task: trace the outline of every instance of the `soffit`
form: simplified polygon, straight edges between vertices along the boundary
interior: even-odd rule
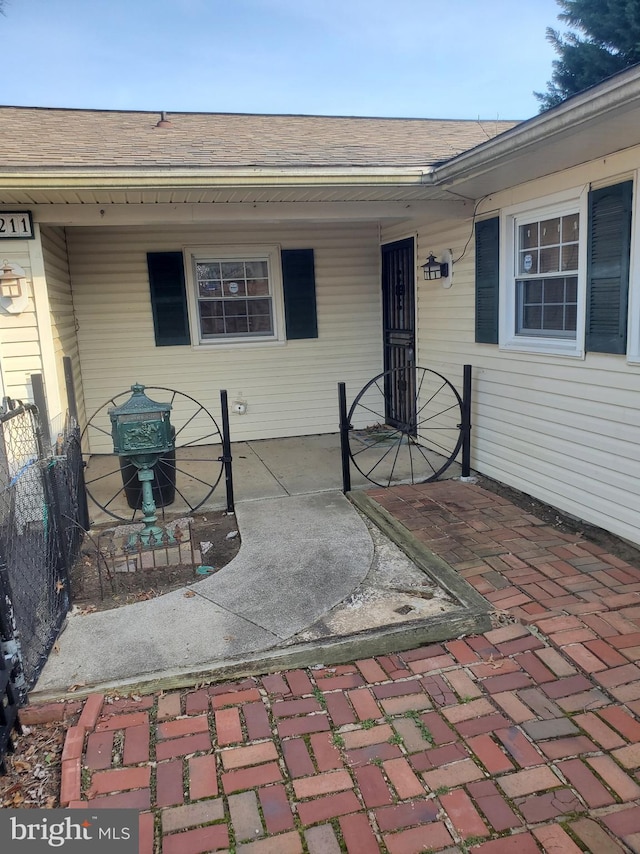
[[[247,204],[258,204],[315,203],[413,201],[428,200],[449,200],[455,198],[447,188],[436,188],[422,184],[416,179],[416,185],[349,186],[255,187],[228,186],[224,187],[138,188],[117,189],[88,187],[68,188],[59,187],[11,188],[0,186],[0,205],[103,205],[120,204],[143,205],[170,204],[218,205],[242,203]]]

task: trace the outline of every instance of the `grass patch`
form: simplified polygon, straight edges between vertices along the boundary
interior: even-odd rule
[[[314,686],[313,691],[313,695],[316,700],[323,709],[326,709],[327,705],[326,703],[326,699],[323,693],[318,686]]]
[[[410,710],[405,713],[405,717],[413,721],[419,731],[422,738],[431,746],[435,746],[435,741],[430,731],[420,716],[420,713],[416,710]]]

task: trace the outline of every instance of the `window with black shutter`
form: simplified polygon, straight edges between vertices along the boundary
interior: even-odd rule
[[[187,281],[190,292],[187,300],[182,253],[148,253],[149,276],[156,342],[160,346],[190,343],[188,310],[193,312],[192,325],[198,344],[280,342],[287,340],[313,339],[318,337],[314,253],[313,249],[280,249],[276,246],[239,245],[195,248],[188,257]]]
[[[629,180],[598,188],[586,193],[585,189],[560,193],[553,197],[504,210],[506,239],[505,256],[506,283],[502,296],[505,304],[500,308],[505,338],[499,342],[504,349],[583,357],[587,351],[625,355],[627,347],[628,301],[633,182]]]

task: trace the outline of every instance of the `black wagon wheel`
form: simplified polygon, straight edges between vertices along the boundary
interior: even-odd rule
[[[192,397],[178,390],[157,386],[145,386],[145,393],[152,399],[172,405],[170,420],[175,433],[175,451],[162,456],[156,465],[153,492],[158,512],[163,518],[167,514],[192,513],[206,502],[220,481],[224,469],[221,431],[213,415],[200,403]],[[85,484],[88,497],[109,516],[123,522],[138,522],[143,516],[141,490],[135,466],[114,453],[109,412],[112,408],[122,405],[132,394],[127,390],[112,397],[99,407],[88,421],[81,438],[85,465]]]
[[[379,374],[366,384],[356,397],[348,413],[349,433],[349,455],[357,470],[374,485],[387,487],[394,483],[423,483],[433,481],[445,472],[454,461],[462,445],[462,400],[457,390],[446,377],[430,369],[412,366],[408,368],[395,368]]]

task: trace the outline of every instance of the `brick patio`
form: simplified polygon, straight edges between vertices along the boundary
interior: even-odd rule
[[[485,634],[330,668],[316,667],[139,698],[116,699],[93,695],[86,700],[78,723],[68,730],[63,760],[61,806],[130,807],[141,809],[141,853],[183,854],[230,850],[247,854],[348,854],[433,852],[495,854],[546,852],[556,854],[640,852],[640,669],[635,663],[640,651],[640,566],[630,565],[581,537],[559,533],[504,499],[473,485],[450,482],[373,491],[369,494],[492,602],[506,624]],[[25,710],[25,717],[62,714],[63,704]]]

